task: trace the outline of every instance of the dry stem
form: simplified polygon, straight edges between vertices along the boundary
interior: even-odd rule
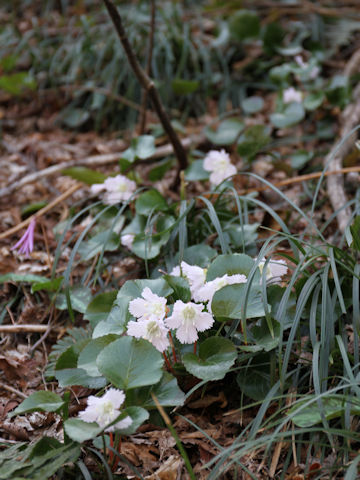
[[[103,0],[113,23],[130,65],[132,68],[134,73],[141,85],[148,94],[152,102],[159,119],[173,146],[179,165],[179,169],[183,170],[187,168],[188,164],[187,156],[186,152],[181,143],[177,134],[172,126],[169,118],[163,106],[161,99],[152,79],[148,76],[141,66],[131,46],[123,26],[121,17],[117,9],[111,0]]]

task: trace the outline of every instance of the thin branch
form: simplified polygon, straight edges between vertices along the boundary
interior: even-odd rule
[[[9,186],[0,189],[0,197],[11,194],[11,193],[27,184],[35,182],[42,178],[48,177],[68,168],[76,166],[96,166],[106,165],[110,163],[117,162],[121,156],[122,152],[113,153],[91,156],[57,164],[34,173],[29,174],[17,181],[12,182]],[[196,145],[200,144],[205,140],[205,136],[201,134],[197,135],[193,135],[181,140],[181,143],[184,149],[189,149]],[[167,156],[173,153],[173,146],[169,143],[158,148],[156,151],[146,162]]]
[[[28,226],[32,220],[40,217],[46,213],[70,196],[77,190],[83,186],[79,184],[76,184],[68,190],[41,209],[33,215],[29,217],[25,220],[17,225],[4,232],[0,234],[0,240],[5,238]]]
[[[121,17],[117,9],[111,0],[103,0],[113,23],[130,65],[133,69],[134,73],[141,85],[148,93],[159,119],[173,146],[179,165],[179,169],[183,170],[187,168],[188,164],[187,155],[185,150],[182,145],[178,136],[172,126],[168,115],[165,110],[158,92],[153,81],[146,73],[141,66],[130,44],[122,23]]]
[[[360,122],[360,82],[353,91],[354,102],[348,105],[342,112],[340,121],[342,125],[340,133],[340,139],[344,139],[340,145],[336,142],[328,154],[325,159],[325,166],[328,166],[328,170],[340,173],[344,158],[351,152],[357,138],[357,133],[349,134]],[[345,193],[343,176],[338,175],[336,176],[330,176],[327,181],[327,191],[333,210],[338,211],[337,218],[339,229],[343,234],[351,218],[351,207],[342,208],[347,202],[347,198]],[[345,67],[344,74],[349,79],[353,74],[358,72],[360,67],[360,50],[356,50]]]
[[[0,333],[43,333],[47,331],[48,327],[48,325],[29,324],[20,324],[16,325],[0,325]]]
[[[153,49],[154,42],[155,24],[155,17],[156,7],[155,0],[150,0],[151,4],[151,12],[150,27],[149,40],[147,59],[146,73],[149,77],[151,74],[151,68]],[[146,124],[146,118],[147,108],[148,94],[147,90],[143,90],[140,118],[140,124],[139,131],[140,135],[144,133]]]

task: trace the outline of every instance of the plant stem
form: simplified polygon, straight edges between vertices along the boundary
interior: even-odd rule
[[[171,345],[173,357],[174,363],[177,363],[177,360],[175,348],[172,335],[170,331],[169,332],[169,337]]]
[[[154,41],[155,23],[155,15],[156,9],[155,0],[150,0],[151,6],[150,32],[148,42],[149,42],[148,46],[148,50],[146,70],[147,75],[150,76],[151,72],[151,66],[153,50]],[[140,117],[140,122],[139,132],[141,136],[144,133],[146,125],[146,120],[148,93],[146,89],[143,92],[141,108]]]
[[[122,23],[121,17],[117,9],[111,0],[103,0],[113,23],[130,65],[134,73],[144,90],[147,91],[159,119],[173,146],[175,155],[177,159],[179,170],[183,170],[187,168],[188,164],[187,154],[181,143],[177,134],[172,126],[168,115],[165,110],[158,92],[153,81],[146,73],[141,66],[131,46]]]
[[[169,371],[173,373],[173,371],[171,365],[167,356],[165,352],[163,352],[163,356],[165,360],[165,362]]]

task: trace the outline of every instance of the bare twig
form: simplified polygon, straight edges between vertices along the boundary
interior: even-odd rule
[[[14,227],[0,234],[0,240],[5,238],[15,233],[23,228],[28,226],[32,220],[40,217],[49,211],[57,205],[73,194],[78,189],[83,185],[77,184],[68,190],[41,209],[33,215],[29,217],[25,220]]]
[[[31,183],[55,174],[69,168],[76,166],[97,166],[106,165],[111,163],[118,162],[122,152],[116,152],[114,153],[91,156],[84,158],[60,163],[31,174],[27,175],[19,180],[4,188],[0,189],[0,196],[8,195],[27,184]],[[196,145],[202,143],[205,139],[204,135],[200,134],[191,136],[182,140],[181,142],[183,149],[189,149]],[[173,146],[169,143],[158,148],[154,154],[147,161],[164,157],[173,153]]]
[[[48,325],[29,324],[19,324],[15,325],[0,325],[0,333],[42,333],[47,331],[48,327]]]
[[[108,11],[126,55],[135,75],[143,88],[147,91],[152,103],[161,123],[171,142],[179,165],[179,169],[184,170],[188,165],[187,154],[181,143],[177,134],[172,126],[169,118],[165,110],[158,92],[151,78],[146,73],[141,66],[130,44],[122,23],[121,17],[117,9],[111,0],[103,0]]]
[[[153,50],[154,39],[155,25],[155,17],[156,7],[155,0],[150,0],[151,6],[151,11],[150,28],[148,50],[146,72],[149,77],[151,74],[151,66]],[[144,133],[146,124],[146,118],[147,108],[148,94],[147,90],[143,90],[140,118],[140,124],[139,131],[140,135]]]
[[[3,383],[4,382],[0,382],[0,388],[1,388],[15,394],[21,398],[25,399],[26,397],[27,399],[27,395],[24,394],[18,390],[11,386]]]
[[[345,139],[340,146],[336,143],[325,158],[325,166],[328,166],[329,172],[333,172],[340,171],[343,163],[343,159],[348,155],[353,147],[357,137],[356,133],[349,134],[360,122],[360,82],[353,92],[354,102],[346,107],[342,113],[341,118],[341,122],[342,126],[340,134],[340,138]],[[334,211],[339,211],[337,215],[337,219],[339,230],[343,233],[351,218],[351,211],[350,207],[342,208],[347,202],[344,186],[344,181],[343,176],[337,175],[335,176],[330,176],[327,181],[327,190],[330,201]],[[357,50],[350,59],[345,68],[345,74],[348,78],[360,69],[360,54]]]

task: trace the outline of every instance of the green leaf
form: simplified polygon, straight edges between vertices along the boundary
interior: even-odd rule
[[[147,390],[147,401],[142,405],[146,408],[155,408],[155,404],[151,396],[150,397],[150,392],[154,393],[157,399],[161,405],[165,407],[178,406],[183,406],[185,399],[185,395],[178,386],[177,379],[167,372],[164,372],[160,382],[154,386]]]
[[[21,208],[21,216],[23,217],[27,217],[35,213],[46,206],[48,203],[44,201],[42,202],[36,202],[32,203]]]
[[[65,169],[62,172],[63,175],[67,175],[88,185],[96,184],[100,184],[104,182],[107,177],[103,173],[84,167],[78,166],[80,167],[73,167]]]
[[[81,108],[68,108],[67,110],[62,113],[62,120],[65,125],[70,128],[75,128],[79,127],[85,123],[90,118],[90,114],[88,110]]]
[[[109,233],[108,231],[102,231],[89,239],[89,240],[82,242],[78,250],[80,256],[82,261],[87,261],[93,258],[98,254],[103,251],[114,251],[118,249],[120,242],[119,235],[114,232]]]
[[[160,380],[163,372],[162,370],[163,360],[161,353],[146,340],[137,340],[128,336],[124,336],[113,342],[102,350],[97,359],[97,365],[99,370],[112,384],[118,388],[126,390],[133,388],[154,384]]]
[[[78,286],[70,288],[70,297],[72,308],[77,311],[81,313],[85,313],[86,309],[92,298],[92,293],[90,287],[85,287]],[[62,293],[57,295],[56,302],[56,307],[60,310],[67,310],[68,308],[65,294]]]
[[[166,172],[170,170],[170,169],[174,163],[174,162],[173,158],[169,158],[157,163],[148,173],[148,177],[151,182],[155,182],[161,180],[164,176]]]
[[[279,24],[274,22],[275,23],[270,23],[265,26],[263,34],[263,40],[264,50],[269,54],[274,54],[277,47],[281,46],[286,33],[283,28]]]
[[[291,327],[296,313],[296,306],[297,300],[295,292],[291,292],[289,297],[287,303],[282,319],[279,318],[278,313],[281,302],[286,289],[286,287],[282,287],[278,285],[269,285],[267,291],[267,296],[268,302],[271,306],[271,313],[273,318],[278,321],[282,320],[282,324],[284,329]]]
[[[0,275],[0,283],[20,283],[20,282],[32,284],[33,283],[43,283],[48,282],[48,278],[41,276],[33,274],[26,274],[6,273],[8,274]]]
[[[152,189],[145,192],[139,196],[135,203],[135,209],[138,214],[147,216],[157,211],[168,211],[168,205],[164,197],[156,190]]]
[[[31,293],[34,293],[41,290],[55,292],[59,289],[63,281],[63,277],[62,276],[51,280],[49,280],[42,282],[33,283],[32,287],[31,288]]]
[[[309,111],[312,111],[317,109],[323,102],[325,98],[325,95],[323,91],[318,91],[320,92],[314,92],[307,95],[304,100],[303,104],[305,109]]]
[[[313,158],[313,154],[312,152],[308,152],[305,150],[299,150],[292,155],[291,155],[290,159],[292,168],[297,170],[301,169]]]
[[[255,125],[250,127],[240,136],[238,141],[237,150],[239,154],[246,157],[250,160],[270,142],[270,138],[267,132],[268,130],[266,126],[262,125]]]
[[[235,284],[226,286],[216,292],[214,295],[211,305],[212,312],[217,317],[237,319],[242,319],[244,314],[246,319],[253,318],[263,317],[265,314],[260,287],[251,287],[247,300],[245,305],[245,296],[246,284]]]
[[[89,304],[84,315],[84,320],[89,320],[92,325],[96,325],[99,321],[107,319],[115,301],[117,296],[117,290],[106,292],[98,294]]]
[[[115,430],[120,433],[118,434],[125,435],[130,435],[134,434],[141,425],[143,423],[149,418],[149,413],[145,409],[138,406],[131,406],[126,408],[122,411],[123,413],[123,419],[127,416],[131,417],[133,423],[128,427],[124,429],[119,429]]]
[[[260,33],[260,20],[256,13],[248,10],[239,10],[233,14],[230,18],[229,24],[229,28],[231,36],[236,40],[241,42],[244,40],[251,38],[258,37]]]
[[[144,288],[148,287],[151,291],[157,295],[162,297],[166,297],[170,295],[173,291],[172,289],[165,280],[165,279],[160,277],[156,279],[144,279],[130,280],[125,283],[120,290],[118,296],[118,300],[123,296],[131,297],[129,299],[134,299],[140,297]]]
[[[0,90],[3,90],[13,95],[20,95],[23,91],[27,89],[34,90],[36,89],[37,85],[35,80],[30,73],[26,72],[20,72],[7,75],[0,75]]]
[[[61,354],[56,363],[55,372],[55,376],[58,381],[60,386],[63,387],[76,385],[80,385],[91,388],[103,388],[106,384],[106,380],[101,376],[95,377],[89,376],[83,368],[77,368],[77,364],[80,353],[91,340],[87,339],[70,347]]]
[[[285,413],[289,416],[292,416],[292,420],[298,427],[305,428],[310,427],[319,423],[322,421],[320,408],[318,403],[316,400],[316,395],[306,395],[306,398],[300,402],[298,402]],[[321,397],[322,411],[326,419],[329,420],[343,416],[346,409],[346,404],[351,402],[350,415],[360,415],[360,399],[353,397],[350,398],[345,395],[337,394],[326,395],[326,397]],[[310,405],[303,407],[309,400],[314,400]],[[296,413],[299,409],[300,411]]]
[[[155,229],[154,235],[148,235],[144,233],[141,233],[135,236],[131,249],[134,254],[141,258],[146,259],[150,259],[154,258],[159,255],[162,246],[166,244],[170,237],[170,228],[174,225],[175,221],[174,217],[167,215],[163,215],[158,218],[154,231]],[[164,232],[158,236],[155,232]]]
[[[52,392],[48,391],[37,391],[24,400],[16,409],[9,414],[9,417],[25,413],[37,411],[55,412],[61,409],[65,404],[65,403],[60,396]]]
[[[264,106],[264,100],[260,97],[256,96],[252,96],[245,99],[241,102],[241,105],[245,113],[252,114],[258,112],[262,110]]]
[[[153,136],[149,135],[142,135],[133,140],[132,145],[135,146],[135,151],[136,157],[142,160],[149,158],[154,154],[156,150],[155,145],[155,139]]]
[[[84,422],[83,420],[76,418],[72,418],[64,421],[64,429],[69,438],[76,442],[81,443],[94,438],[102,432],[102,428],[95,422]]]
[[[128,310],[129,302],[133,298],[125,295],[118,295],[117,298],[106,319],[100,321],[95,327],[93,333],[93,338],[97,338],[109,334],[114,334],[121,335],[125,330],[126,323],[127,323],[131,316]]]
[[[80,353],[78,358],[77,367],[84,370],[89,376],[94,377],[100,377],[101,375],[97,367],[96,362],[97,357],[102,350],[108,345],[119,338],[118,335],[109,334],[92,340],[86,345]]]
[[[192,162],[189,167],[185,170],[185,180],[188,181],[194,181],[205,180],[209,179],[210,173],[203,168],[203,164],[204,160],[202,159],[197,159],[199,160],[192,161]]]
[[[181,277],[168,275],[164,275],[163,279],[164,278],[173,290],[172,296],[174,301],[177,300],[181,300],[186,303],[191,301],[191,294],[189,284],[185,278]]]
[[[211,281],[226,274],[231,275],[239,274],[243,274],[247,276],[251,270],[255,262],[250,256],[243,254],[229,254],[225,255],[219,255],[211,264],[208,269],[206,277],[206,281]]]
[[[197,265],[203,268],[207,267],[212,259],[217,255],[217,251],[208,245],[204,244],[193,245],[185,249],[182,260],[191,265]],[[179,256],[180,255],[176,254],[174,260],[175,264],[179,264]]]
[[[199,89],[200,85],[200,82],[195,80],[186,80],[178,78],[176,78],[172,80],[171,85],[173,90],[176,95],[185,95],[190,94],[194,92]]]
[[[293,102],[288,105],[282,113],[275,113],[270,115],[270,119],[272,124],[277,128],[286,128],[294,125],[298,123],[305,118],[305,111],[301,103],[297,102]]]
[[[139,159],[143,160],[149,158],[154,154],[156,150],[155,145],[155,138],[151,135],[143,135],[133,139],[129,148],[121,154],[121,158],[132,164],[135,160]]]
[[[201,343],[199,350],[199,357],[192,353],[186,353],[183,358],[184,365],[187,371],[198,378],[209,381],[222,379],[233,365],[237,357],[236,349],[233,343],[228,339],[221,337],[210,337]]]
[[[357,215],[354,220],[352,225],[350,226],[350,230],[352,237],[352,242],[351,246],[354,250],[360,251],[360,216],[358,215]]]
[[[332,77],[330,84],[326,90],[326,96],[330,103],[334,105],[340,106],[342,108],[347,104],[350,98],[350,91],[349,82],[347,76],[343,75],[336,75]]]
[[[240,347],[241,350],[246,351],[252,352],[263,351],[267,352],[272,350],[278,346],[280,339],[280,324],[274,320],[272,323],[274,332],[274,337],[272,336],[267,324],[266,320],[263,318],[261,321],[260,325],[254,325],[251,330],[251,334],[252,340],[255,345],[251,345],[247,344]]]
[[[213,144],[218,145],[230,145],[234,143],[243,129],[245,124],[236,118],[230,118],[224,120],[220,123],[215,131],[210,127],[205,127],[204,131],[205,135]]]
[[[242,369],[237,375],[236,380],[242,392],[248,397],[253,400],[258,401],[262,401],[266,396],[271,388],[270,375],[263,367],[250,366],[246,369]]]

